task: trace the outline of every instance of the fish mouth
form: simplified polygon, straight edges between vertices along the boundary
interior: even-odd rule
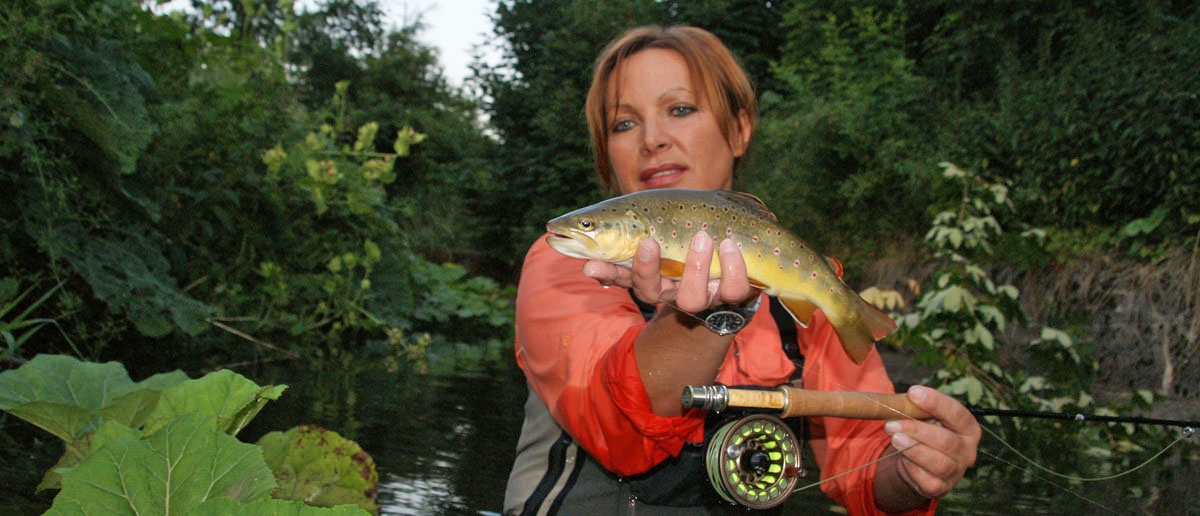
[[[602,259],[593,248],[596,243],[587,237],[565,235],[554,231],[550,231],[551,234],[546,237],[546,243],[553,249],[564,255],[575,258],[590,259]]]

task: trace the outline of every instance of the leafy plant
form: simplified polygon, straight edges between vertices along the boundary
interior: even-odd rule
[[[373,460],[355,443],[330,430],[304,424],[284,432],[272,432],[263,436],[257,444],[263,451],[266,462],[274,473],[277,485],[271,496],[276,498],[302,501],[310,505],[325,507],[346,504],[352,504],[372,513],[377,512],[379,507],[374,502],[378,479]]]
[[[53,287],[36,300],[28,304],[22,312],[10,317],[9,313],[18,307],[24,298],[32,292],[37,284],[32,285],[18,295],[18,281],[14,278],[0,278],[0,342],[4,346],[0,351],[0,362],[17,354],[21,346],[40,329],[47,324],[58,324],[54,318],[30,318],[31,313],[48,300],[53,294],[61,289],[62,281]]]
[[[194,380],[178,371],[158,375],[133,383],[120,363],[86,363],[67,356],[39,355],[21,368],[0,373],[0,409],[58,436],[67,446],[63,457],[46,475],[38,489],[60,488],[48,515],[93,514],[102,509],[107,514],[145,515],[194,514],[212,501],[224,497],[240,503],[256,504],[275,488],[274,478],[258,446],[241,443],[233,436],[253,418],[267,401],[277,399],[287,386],[259,386],[232,371],[222,370]],[[269,514],[296,509],[290,505],[254,505]],[[227,502],[214,502],[222,511],[229,507]]]
[[[1041,328],[1041,337],[1024,346],[1024,351],[1033,355],[1052,357],[1052,362],[1060,364],[1049,377],[1029,374],[1003,365],[1002,346],[1008,326],[1025,320],[1018,301],[1020,292],[1010,284],[996,285],[980,261],[993,254],[993,245],[1004,232],[995,212],[1011,209],[1008,186],[1001,180],[990,181],[950,163],[942,163],[943,177],[956,187],[959,194],[956,202],[936,214],[925,239],[945,265],[933,276],[931,287],[925,288],[914,312],[901,316],[901,340],[919,349],[918,360],[940,368],[932,379],[944,392],[964,397],[968,404],[1006,408],[1031,404],[1038,409],[1060,410],[1067,406],[1086,409],[1093,403],[1087,391],[1096,366],[1070,335],[1062,331],[1047,327]],[[1029,229],[1021,237],[1037,239],[1038,231]]]

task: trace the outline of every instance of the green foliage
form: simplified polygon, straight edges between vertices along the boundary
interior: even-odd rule
[[[24,298],[32,292],[36,285],[30,287],[18,294],[19,285],[16,278],[0,278],[0,344],[4,345],[0,352],[0,362],[7,358],[16,354],[21,346],[40,329],[47,324],[58,324],[53,318],[42,318],[30,317],[32,313],[52,295],[62,287],[61,283],[48,290],[39,298],[26,305],[21,313],[9,316],[10,312],[19,306]]]
[[[266,461],[274,473],[277,485],[271,496],[281,499],[302,501],[310,505],[326,507],[351,503],[373,514],[380,508],[374,502],[378,479],[373,460],[355,443],[330,430],[308,425],[294,427],[286,432],[270,432],[257,441]]]
[[[271,472],[262,460],[262,452],[253,445],[238,442],[235,438],[218,430],[215,418],[196,413],[180,417],[157,431],[148,433],[144,439],[118,438],[105,443],[78,466],[63,474],[63,487],[47,515],[55,516],[93,513],[100,510],[116,510],[115,514],[144,515],[190,514],[210,498],[225,497],[241,502],[248,502],[267,495],[274,484]]]
[[[318,508],[296,501],[261,498],[247,504],[242,504],[227,498],[213,498],[202,505],[193,512],[196,516],[361,516],[365,513],[359,508],[352,505],[344,505],[332,508]]]
[[[61,488],[48,514],[116,514],[145,515],[196,514],[211,500],[222,498],[253,505],[267,514],[283,514],[298,510],[295,506],[259,503],[277,486],[260,447],[239,442],[234,435],[252,419],[267,401],[279,398],[286,386],[261,386],[225,369],[194,380],[178,371],[156,375],[134,384],[120,363],[86,363],[62,355],[40,355],[19,369],[0,373],[0,409],[48,431],[66,442],[66,452],[38,488]],[[226,502],[215,502],[223,510],[229,510]],[[358,446],[345,440],[346,449]],[[345,508],[328,512],[343,514]]]
[[[926,240],[942,263],[912,313],[899,316],[901,341],[918,349],[917,360],[939,369],[928,381],[942,391],[975,406],[1116,415],[1116,406],[1099,406],[1090,394],[1099,367],[1091,356],[1092,346],[1075,333],[1042,325],[1038,337],[1026,343],[1006,343],[1014,325],[1027,325],[1019,303],[1020,291],[1010,284],[997,285],[984,268],[994,253],[993,245],[1003,237],[1002,215],[1011,213],[1010,189],[1004,182],[984,179],[976,173],[943,162],[944,179],[960,193],[959,198],[936,215]],[[1047,429],[1016,419],[1001,420],[994,416],[985,416],[986,424],[1008,435],[1004,438],[1025,448],[1044,452],[1047,458],[1076,463],[1062,467],[1097,468],[1107,471],[1133,460],[1129,454],[1114,455],[1113,448],[1127,452],[1141,449],[1134,438],[1154,434],[1128,425],[1095,425],[1073,428],[1069,436],[1062,428]],[[1060,449],[1078,449],[1078,454],[1051,453],[1037,447],[1047,431],[1052,431]],[[1040,246],[1039,230],[1025,230],[1020,237],[1033,240],[1031,247]],[[1080,465],[1097,456],[1101,464]],[[1022,355],[1022,364],[1014,363],[1013,354]],[[1147,400],[1135,404],[1148,407]],[[1150,393],[1140,393],[1142,401]]]
[[[1019,290],[1010,284],[997,285],[983,267],[1004,231],[997,217],[1011,210],[1010,189],[1004,182],[990,181],[950,163],[942,163],[943,176],[959,193],[958,199],[935,216],[925,239],[945,265],[933,275],[933,285],[926,288],[917,305],[918,311],[901,316],[901,340],[919,349],[918,359],[940,368],[933,380],[941,389],[951,394],[964,396],[968,404],[992,407],[1015,407],[1032,404],[1031,408],[1061,410],[1066,403],[1084,409],[1090,404],[1090,397],[1086,397],[1096,366],[1067,333],[1048,327],[1042,328],[1042,337],[1027,345],[1029,354],[1048,357],[1046,363],[1059,364],[1045,376],[1032,376],[1027,372],[1004,366],[1002,354],[1006,326],[1023,323],[1025,317],[1018,304]],[[1023,236],[1036,238],[1037,231],[1026,231]]]
[[[329,2],[315,11],[295,12],[291,2],[270,0],[200,2],[194,11],[161,16],[131,0],[94,1],[29,1],[0,19],[0,62],[17,72],[15,80],[0,86],[0,114],[13,130],[0,133],[0,187],[15,200],[0,208],[0,252],[20,277],[52,277],[62,287],[38,309],[61,314],[62,339],[47,339],[29,353],[56,350],[67,334],[90,346],[77,354],[119,358],[143,355],[142,345],[168,350],[205,345],[213,362],[255,353],[240,337],[265,345],[287,339],[284,352],[321,355],[331,348],[360,349],[365,341],[411,330],[412,312],[376,309],[377,297],[418,299],[424,255],[444,261],[474,256],[476,228],[459,188],[482,167],[489,143],[475,117],[474,104],[451,90],[435,71],[434,53],[414,40],[415,27],[385,34],[378,5],[368,2]],[[372,282],[403,290],[381,294]],[[464,318],[493,329],[486,316]],[[213,336],[213,325],[231,330]]]
[[[905,55],[903,12],[888,12],[872,6],[834,6],[819,2],[798,2],[783,15],[783,27],[788,31],[787,43],[773,71],[785,86],[784,92],[763,94],[763,116],[748,166],[746,188],[761,195],[793,229],[808,236],[817,247],[835,252],[854,269],[865,259],[882,254],[871,242],[887,245],[891,235],[916,232],[918,219],[910,215],[928,204],[930,141],[920,128],[930,123],[931,102],[927,99],[928,81],[917,74],[914,62]],[[843,250],[853,237],[855,246]]]
[[[1122,2],[1096,1],[1059,4],[1012,3],[1003,9],[992,9],[992,3],[959,3],[942,16],[933,34],[924,41],[930,52],[924,63],[934,75],[954,68],[954,75],[937,86],[942,90],[956,88],[966,101],[954,108],[942,137],[967,155],[985,158],[991,172],[1012,180],[1014,207],[1033,223],[1083,231],[1085,240],[1096,240],[1104,248],[1122,248],[1138,256],[1161,256],[1181,239],[1192,238],[1200,211],[1197,193],[1200,183],[1200,130],[1196,116],[1200,111],[1200,80],[1193,71],[1200,65],[1200,12],[1193,6],[1159,2]],[[1135,219],[1155,221],[1134,237],[1121,229]]]

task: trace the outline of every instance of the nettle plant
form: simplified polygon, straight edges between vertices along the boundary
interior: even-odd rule
[[[942,391],[959,397],[971,405],[1001,408],[1021,407],[1043,410],[1092,409],[1093,399],[1086,391],[1097,366],[1071,335],[1064,331],[1049,327],[1040,328],[1040,337],[1019,346],[1004,348],[1006,327],[1025,319],[1019,304],[1020,291],[1012,284],[997,284],[978,262],[994,254],[993,246],[1005,233],[996,216],[1001,210],[1012,210],[1008,186],[1003,180],[990,180],[950,163],[942,162],[943,177],[958,188],[961,194],[953,205],[935,215],[925,239],[945,265],[932,276],[932,286],[923,293],[914,312],[899,316],[901,341],[918,348],[918,362],[940,368],[930,380]],[[1028,229],[1019,235],[1026,245],[1039,246],[1046,233],[1039,229]],[[1016,362],[1005,351],[1012,351],[1028,357],[1028,363],[1038,367],[1037,373],[1014,368]]]

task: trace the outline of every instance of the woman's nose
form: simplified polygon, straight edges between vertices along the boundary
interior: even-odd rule
[[[643,141],[643,151],[650,153],[655,152],[667,148],[670,140],[667,134],[663,132],[659,124],[655,123],[647,123],[642,127],[644,128]]]

